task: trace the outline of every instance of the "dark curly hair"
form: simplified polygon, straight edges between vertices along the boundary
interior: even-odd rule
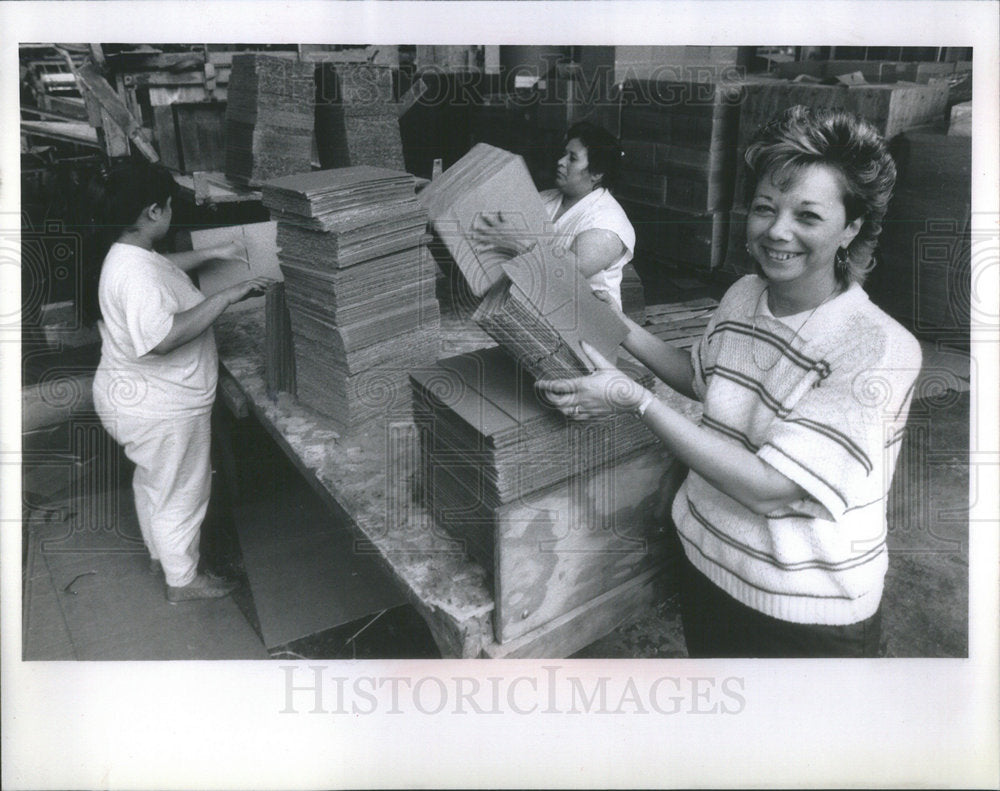
[[[602,175],[600,186],[610,188],[614,186],[620,166],[623,153],[618,141],[614,136],[603,128],[590,122],[583,121],[572,125],[567,132],[564,139],[565,143],[577,138],[587,150],[588,169],[591,173]]]
[[[862,227],[848,249],[847,267],[837,266],[837,280],[844,288],[853,280],[862,284],[874,265],[874,250],[896,179],[896,165],[882,137],[870,123],[852,114],[840,111],[812,110],[803,106],[793,106],[761,129],[746,150],[745,159],[748,168],[747,199],[749,203],[761,178],[767,175],[782,190],[806,166],[821,164],[834,168],[841,176],[844,189],[844,201],[847,223],[863,217]]]

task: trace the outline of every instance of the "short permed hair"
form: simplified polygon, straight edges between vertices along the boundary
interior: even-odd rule
[[[566,143],[574,139],[579,139],[582,145],[587,149],[588,163],[588,170],[592,173],[602,175],[600,185],[609,188],[614,186],[620,166],[623,153],[618,141],[612,134],[603,128],[593,123],[584,121],[572,125],[567,132],[565,138]]]
[[[761,129],[746,150],[745,159],[748,168],[747,199],[749,203],[761,178],[768,176],[782,189],[804,168],[818,163],[831,167],[840,174],[844,189],[844,204],[848,222],[863,217],[862,227],[847,251],[849,262],[846,272],[837,272],[838,279],[845,288],[852,279],[862,284],[874,265],[874,250],[896,179],[896,165],[882,137],[870,123],[852,114],[840,111],[812,110],[800,105],[788,109]]]

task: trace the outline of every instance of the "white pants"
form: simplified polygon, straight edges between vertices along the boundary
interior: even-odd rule
[[[161,420],[125,416],[102,409],[101,399],[95,399],[98,412],[105,427],[114,439],[123,446],[126,455],[136,466],[133,482],[136,509],[143,539],[151,557],[161,562],[168,585],[177,587],[190,583],[196,575],[199,556],[200,528],[206,514],[211,488],[211,417],[208,413],[192,417]]]

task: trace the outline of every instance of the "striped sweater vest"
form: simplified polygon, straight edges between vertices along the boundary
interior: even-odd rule
[[[810,315],[776,319],[766,309],[765,281],[753,274],[738,281],[726,294],[701,340],[692,350],[696,391],[703,404],[702,427],[751,452],[801,486],[809,496],[764,516],[756,515],[691,471],[675,500],[672,513],[688,558],[701,572],[737,600],[772,617],[797,623],[848,624],[868,618],[878,609],[887,565],[886,502],[921,361],[920,344],[897,323],[872,303],[857,283]]]

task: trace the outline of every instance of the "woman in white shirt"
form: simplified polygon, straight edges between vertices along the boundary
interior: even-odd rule
[[[266,278],[251,278],[206,298],[185,273],[212,259],[240,257],[235,244],[188,252],[162,255],[153,248],[168,234],[172,218],[173,178],[164,168],[130,162],[111,171],[104,188],[103,224],[114,240],[103,261],[98,289],[101,318],[98,325],[102,341],[101,357],[93,385],[95,407],[106,430],[119,443],[135,466],[133,488],[142,537],[151,557],[151,570],[163,569],[168,602],[226,596],[235,586],[198,571],[200,529],[207,509],[211,485],[210,418],[217,382],[217,354],[211,326],[228,306],[267,286]]]
[[[622,268],[634,257],[635,232],[624,210],[609,190],[617,174],[623,153],[616,139],[604,129],[589,122],[581,122],[570,127],[565,138],[564,153],[557,162],[555,188],[541,192],[542,202],[554,226],[556,247],[574,254],[579,271],[589,282],[594,291],[607,293],[613,303],[621,307]],[[480,231],[480,240],[512,255],[523,253],[532,243],[517,238],[517,233],[508,227],[502,215],[481,218],[487,227]]]

